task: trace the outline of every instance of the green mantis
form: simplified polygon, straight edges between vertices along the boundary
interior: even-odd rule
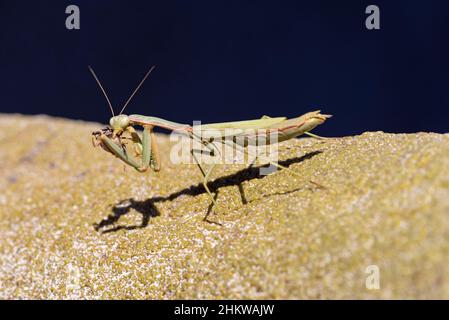
[[[161,167],[160,157],[156,137],[152,129],[158,127],[174,131],[185,135],[199,144],[212,156],[220,155],[220,145],[225,145],[237,148],[241,153],[247,153],[250,146],[262,142],[268,145],[288,140],[304,134],[320,138],[309,132],[332,116],[323,114],[318,111],[310,112],[296,118],[290,119],[283,117],[272,118],[267,116],[254,120],[208,124],[196,126],[178,123],[155,117],[140,115],[123,115],[124,110],[154,68],[154,65],[146,74],[124,105],[119,115],[115,115],[110,101],[104,89],[94,71],[89,66],[89,69],[107,100],[112,113],[109,123],[110,127],[92,133],[92,141],[95,146],[99,146],[139,172],[144,172],[148,170],[159,171]],[[216,201],[208,186],[209,178],[216,164],[211,164],[206,171],[195,155],[203,150],[191,149],[191,153],[203,177],[202,183],[213,204],[216,205]],[[260,159],[280,169],[287,170],[294,175],[299,175],[295,172],[269,159],[255,155],[255,160]],[[136,156],[132,156],[124,139],[131,141]],[[140,135],[133,126],[139,126],[144,129]],[[310,180],[314,185],[322,186]]]

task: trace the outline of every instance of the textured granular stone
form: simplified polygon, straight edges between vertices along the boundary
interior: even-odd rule
[[[93,149],[89,134],[103,125],[38,116],[0,115],[0,298],[100,299],[249,298],[267,299],[326,298],[449,298],[449,135],[427,133],[407,134],[365,133],[358,136],[318,140],[307,138],[288,141],[280,146],[280,162],[304,177],[300,179],[283,170],[260,178],[257,168],[247,169],[240,165],[223,165],[214,171],[210,186],[213,191],[218,189],[218,206],[209,217],[210,223],[202,221],[211,203],[200,183],[201,176],[195,165],[174,165],[169,162],[170,143],[166,136],[159,136],[163,168],[161,172],[140,174],[100,149]],[[367,290],[366,282],[370,265],[378,266],[380,274],[380,289]],[[327,187],[321,189],[307,182],[311,179]]]

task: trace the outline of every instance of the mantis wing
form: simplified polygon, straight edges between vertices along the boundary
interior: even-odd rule
[[[215,123],[192,127],[194,133],[203,141],[218,140],[225,141],[223,140],[230,139],[241,146],[256,145],[258,141],[260,142],[269,143],[269,138],[267,135],[270,131],[268,128],[272,126],[280,126],[288,118],[284,117],[280,117],[272,118],[264,116],[260,119],[231,122]]]
[[[279,124],[287,119],[286,117],[280,117],[272,118],[265,116],[260,119],[231,122],[214,123],[210,124],[201,125],[201,128],[205,130],[210,129],[262,129],[267,128],[273,125]]]
[[[196,130],[201,134],[202,140],[207,141],[208,138],[221,139],[232,138],[235,143],[245,146],[248,145],[254,145],[265,141],[266,145],[275,142],[281,142],[298,136],[310,131],[330,117],[329,115],[320,114],[320,111],[313,111],[298,117],[287,120],[285,117],[272,118],[265,116],[261,119],[245,121],[223,123],[203,125]],[[196,127],[193,127],[193,131],[195,132]]]

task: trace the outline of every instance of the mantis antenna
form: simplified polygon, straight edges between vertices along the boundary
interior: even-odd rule
[[[112,116],[115,116],[113,108],[111,103],[106,92],[100,82],[94,71],[91,67],[92,66],[88,66],[89,70],[93,76],[99,86],[105,97],[107,101],[109,106],[112,113]]]
[[[120,112],[121,115],[131,100],[135,95],[145,81],[149,75],[153,70],[156,66],[154,64],[145,75],[144,77],[134,91],[128,99],[124,105],[121,111]]]

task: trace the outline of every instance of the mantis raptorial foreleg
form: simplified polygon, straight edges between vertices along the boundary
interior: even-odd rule
[[[141,156],[141,163],[139,164],[136,159],[127,153],[109,138],[105,135],[102,135],[101,140],[107,145],[114,155],[115,155],[123,161],[136,169],[140,172],[145,172],[150,166],[155,171],[160,171],[160,158],[157,146],[156,139],[151,126],[144,126],[144,129],[142,133],[142,139],[132,127],[128,127],[127,130],[131,135],[131,139],[136,148],[136,153]]]
[[[150,167],[156,172],[161,170],[161,166],[160,155],[158,146],[157,142],[156,137],[153,131],[151,129],[150,133],[151,145],[152,149],[151,152]]]
[[[150,164],[151,156],[151,150],[152,140],[150,139],[149,132],[149,128],[145,127],[142,134],[142,152],[141,167],[137,169],[140,171],[146,171],[148,168]]]
[[[123,148],[118,146],[117,144],[105,135],[101,135],[101,140],[108,148],[110,152],[111,152],[117,157],[129,165],[137,169],[138,168],[140,167],[135,158],[131,156],[123,150]]]

